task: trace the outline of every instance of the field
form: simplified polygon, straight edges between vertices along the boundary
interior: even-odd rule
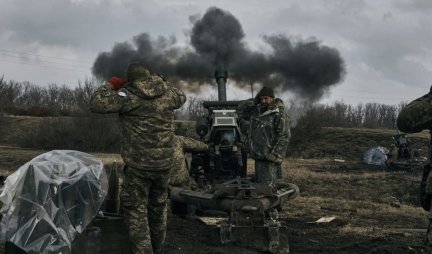
[[[291,159],[284,162],[283,170],[284,176],[288,181],[295,183],[300,187],[301,196],[285,204],[280,218],[287,226],[288,232],[285,237],[289,240],[290,248],[293,253],[425,253],[424,245],[427,223],[427,214],[418,206],[418,192],[420,180],[420,171],[410,172],[388,172],[381,168],[368,168],[356,162],[336,162],[326,159]],[[169,226],[167,246],[170,253],[260,253],[255,251],[229,246],[213,246],[206,243],[212,242],[212,236],[200,222],[171,217]],[[326,223],[315,223],[320,217],[336,217],[333,221]]]
[[[419,188],[422,171],[418,169],[411,172],[397,171],[389,171],[382,167],[373,167],[361,164],[359,159],[362,152],[369,147],[379,145],[387,146],[392,142],[390,137],[396,133],[392,130],[346,129],[341,128],[325,128],[310,135],[304,144],[289,148],[292,156],[283,162],[283,175],[287,181],[297,184],[301,191],[301,196],[285,204],[280,215],[280,220],[285,223],[288,230],[283,239],[288,239],[292,253],[426,253],[424,243],[428,221],[426,212],[419,207]],[[166,248],[166,253],[230,253],[234,254],[259,252],[236,246],[221,246],[214,243],[214,235],[210,227],[197,220],[187,220],[170,214],[168,225]],[[0,170],[3,175],[7,175],[35,156],[44,152],[19,148],[13,145],[13,137],[2,135],[0,139]],[[418,148],[427,149],[428,137],[427,132],[410,136]],[[95,154],[107,164],[121,160],[118,154]],[[26,128],[23,119],[10,135],[18,135],[19,129]],[[335,216],[335,219],[327,223],[315,223],[319,218]],[[249,162],[249,174],[253,173],[252,161]]]

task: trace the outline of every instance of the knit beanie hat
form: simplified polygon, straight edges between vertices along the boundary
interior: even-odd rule
[[[257,95],[260,96],[266,96],[270,97],[275,98],[274,92],[272,88],[267,87],[263,87]]]
[[[148,69],[143,64],[139,63],[133,63],[129,64],[126,70],[126,76],[128,80],[128,81],[132,81],[143,78],[146,78],[150,76],[150,73]]]

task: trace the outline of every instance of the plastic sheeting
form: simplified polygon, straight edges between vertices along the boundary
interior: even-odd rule
[[[379,146],[377,147],[373,147],[364,152],[362,156],[362,163],[372,165],[385,165],[385,163],[387,159],[388,149],[384,147]]]
[[[6,179],[4,189],[0,196],[3,206],[0,211],[3,216],[0,226],[2,239],[13,243],[18,247],[30,254],[35,253],[71,253],[71,244],[77,233],[82,233],[98,212],[108,190],[108,180],[102,162],[94,156],[82,152],[69,150],[55,150],[38,156],[22,166]]]

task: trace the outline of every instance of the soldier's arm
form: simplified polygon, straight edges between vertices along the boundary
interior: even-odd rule
[[[182,142],[183,150],[186,152],[198,152],[207,151],[208,149],[208,145],[200,141],[196,140],[192,138],[186,137],[182,137]]]
[[[277,116],[275,123],[276,137],[276,142],[273,148],[271,153],[276,154],[279,158],[283,159],[285,156],[291,134],[290,131],[290,120],[287,114],[286,114],[284,110],[281,110],[281,111],[278,118]]]
[[[91,96],[89,104],[91,112],[96,113],[116,113],[121,112],[125,105],[128,99],[126,94],[123,89],[116,91],[112,90],[111,86],[107,83],[97,89],[93,95]]]
[[[168,82],[168,86],[172,93],[173,109],[177,109],[183,106],[183,105],[186,101],[186,97],[183,91],[177,88],[173,85],[169,83]]]
[[[411,102],[403,108],[401,110],[398,116],[397,121],[397,126],[400,131],[407,133],[413,133],[422,131],[424,129],[432,129],[432,119],[430,118],[430,114],[432,107],[432,94],[429,93]]]

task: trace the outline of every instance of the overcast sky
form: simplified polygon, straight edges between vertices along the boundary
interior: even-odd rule
[[[329,89],[319,102],[330,103],[338,100],[353,104],[372,102],[396,104],[402,101],[408,101],[426,93],[432,83],[432,1],[428,0],[298,0],[230,0],[160,0],[156,1],[140,0],[0,0],[0,76],[4,75],[4,80],[28,81],[40,85],[54,83],[75,86],[79,80],[92,77],[91,68],[99,53],[110,51],[115,43],[129,41],[138,34],[147,33],[154,38],[174,36],[178,45],[189,45],[189,36],[192,26],[191,21],[202,16],[208,8],[214,6],[229,12],[241,23],[245,36],[244,41],[251,49],[260,50],[263,46],[263,36],[281,34],[293,40],[318,40],[321,44],[338,50],[345,63],[346,74],[343,80]],[[228,86],[228,99],[247,98],[250,93]],[[294,96],[283,93],[281,97]]]

